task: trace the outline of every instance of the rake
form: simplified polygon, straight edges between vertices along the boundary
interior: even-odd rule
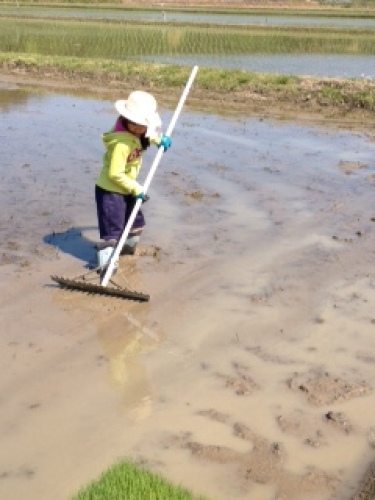
[[[106,269],[104,271],[100,268],[95,269],[87,273],[71,279],[53,275],[50,278],[64,288],[72,290],[77,290],[89,293],[106,295],[135,300],[140,301],[147,301],[151,298],[149,295],[137,292],[120,286],[111,279],[118,259],[124,244],[128,236],[137,214],[142,204],[142,200],[138,199],[135,204],[128,221],[116,246],[113,251]],[[166,132],[166,135],[171,136],[176,123],[195,78],[198,70],[198,66],[194,66],[179,101]],[[164,152],[164,147],[160,147],[152,164],[143,186],[143,192],[146,194]],[[95,273],[96,276],[102,275],[100,284],[90,282],[89,275]]]

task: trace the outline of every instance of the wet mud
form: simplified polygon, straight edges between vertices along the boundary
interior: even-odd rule
[[[184,109],[175,130],[172,148],[164,156],[149,191],[151,199],[144,208],[147,223],[137,255],[121,257],[116,280],[122,285],[151,295],[150,303],[141,303],[62,290],[49,279],[51,274],[73,277],[89,271],[95,262],[95,243],[98,238],[94,199],[94,181],[101,167],[102,147],[99,134],[111,127],[116,117],[110,100],[51,92],[26,90],[6,83],[0,89],[2,160],[2,181],[0,241],[1,311],[1,344],[0,491],[0,498],[67,499],[116,460],[127,457],[211,499],[360,500],[374,498],[375,429],[373,415],[375,378],[374,333],[375,145],[370,132],[352,131],[294,121],[222,116]],[[142,176],[146,175],[156,150],[147,151]],[[161,109],[166,125],[174,109]]]

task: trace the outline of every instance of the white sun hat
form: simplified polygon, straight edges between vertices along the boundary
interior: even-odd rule
[[[119,100],[115,102],[115,108],[120,115],[137,124],[146,126],[147,128],[146,136],[151,136],[160,133],[161,124],[161,120],[157,110],[157,103],[154,97],[150,93],[143,91],[132,91],[127,100]]]

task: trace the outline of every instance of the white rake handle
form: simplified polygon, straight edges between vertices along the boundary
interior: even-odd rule
[[[110,259],[108,266],[101,282],[101,285],[106,287],[114,271],[115,264],[118,259],[123,246],[127,238],[142,203],[142,199],[138,199],[135,204],[128,221],[113,253]],[[166,132],[166,136],[171,136],[176,123],[191,87],[198,71],[198,66],[194,66],[189,78]],[[159,147],[158,151],[149,171],[143,186],[143,192],[146,193],[164,152],[164,147]]]

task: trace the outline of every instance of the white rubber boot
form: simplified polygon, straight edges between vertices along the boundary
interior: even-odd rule
[[[115,239],[102,242],[98,243],[96,247],[97,249],[97,265],[101,270],[102,272],[106,270],[108,264],[113,253],[117,243]],[[116,272],[119,264],[117,259],[114,266],[114,272]]]
[[[128,236],[123,247],[121,251],[121,255],[134,255],[135,251],[140,239],[140,234],[136,234],[134,235]]]

